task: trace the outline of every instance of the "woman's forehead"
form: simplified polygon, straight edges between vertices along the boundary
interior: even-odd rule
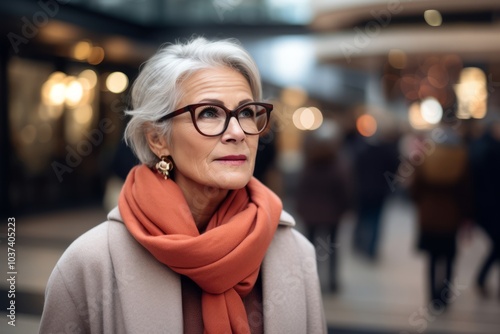
[[[200,70],[194,73],[184,80],[180,85],[181,101],[192,100],[198,100],[206,98],[219,98],[217,99],[227,98],[228,96],[235,95],[239,98],[252,99],[252,92],[249,83],[243,75],[234,69],[220,67],[222,68],[213,68]]]

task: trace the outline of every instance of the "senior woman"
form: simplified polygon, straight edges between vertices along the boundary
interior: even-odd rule
[[[259,134],[268,126],[272,105],[261,102],[261,84],[257,67],[247,52],[237,43],[231,40],[213,41],[197,38],[185,44],[175,44],[164,47],[145,64],[133,86],[131,118],[124,135],[142,164],[131,169],[120,194],[118,206],[108,214],[108,220],[79,237],[64,253],[49,279],[40,329],[41,333],[323,333],[326,329],[313,248],[305,238],[293,229],[294,219],[282,209],[282,203],[276,195],[252,176],[257,151]]]

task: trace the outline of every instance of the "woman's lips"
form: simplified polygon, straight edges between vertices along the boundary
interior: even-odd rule
[[[216,161],[226,164],[230,165],[237,166],[244,164],[247,160],[246,156],[244,155],[229,155],[227,156],[226,156],[216,159]]]

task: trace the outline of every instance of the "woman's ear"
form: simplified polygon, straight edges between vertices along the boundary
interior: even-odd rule
[[[156,132],[154,128],[150,127],[146,130],[146,139],[151,150],[155,155],[159,157],[164,156],[169,156],[170,154],[167,141],[165,137],[163,136],[158,135],[157,130]]]

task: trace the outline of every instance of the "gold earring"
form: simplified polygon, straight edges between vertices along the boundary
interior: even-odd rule
[[[166,156],[161,156],[160,160],[155,166],[159,174],[163,175],[165,180],[167,180],[169,177],[169,172],[172,171],[173,167],[173,164],[171,160]]]

